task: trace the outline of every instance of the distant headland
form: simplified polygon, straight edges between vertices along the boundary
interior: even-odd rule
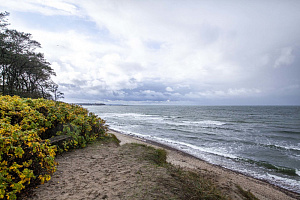
[[[84,106],[102,106],[107,104],[101,103],[75,103],[73,104]]]

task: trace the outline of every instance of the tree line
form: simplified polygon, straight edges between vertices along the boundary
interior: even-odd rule
[[[51,77],[56,75],[49,62],[45,59],[43,54],[36,51],[37,48],[41,48],[41,43],[31,39],[31,34],[22,32],[12,29],[8,29],[7,17],[9,16],[9,12],[1,12],[0,15],[0,75],[1,73],[0,82],[0,94],[13,96],[16,95],[23,97],[52,99],[56,100],[59,98],[63,98],[63,94],[58,89],[58,85],[51,80]]]

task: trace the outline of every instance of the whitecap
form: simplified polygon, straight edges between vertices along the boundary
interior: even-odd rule
[[[300,176],[300,169],[295,169],[296,174],[299,176]]]
[[[221,126],[227,124],[224,122],[218,121],[208,120],[204,120],[202,121],[186,121],[186,123],[194,124],[205,125],[210,126],[208,125]]]
[[[225,157],[233,159],[237,159],[238,157],[234,155],[222,152],[217,151],[217,149],[205,148],[193,145],[188,143],[178,141],[170,140],[172,139],[161,138],[153,136],[149,136],[153,139],[158,142],[160,142],[178,149],[178,145],[180,149],[187,149],[193,153],[195,156],[195,151],[199,151],[212,154],[219,156]]]

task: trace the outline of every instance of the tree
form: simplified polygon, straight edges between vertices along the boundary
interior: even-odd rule
[[[6,53],[7,55],[6,48],[7,44],[5,42],[7,36],[5,33],[6,28],[8,24],[6,20],[6,17],[9,16],[9,13],[5,12],[4,13],[0,13],[0,51],[0,67],[1,72],[2,92],[4,91],[5,74],[6,70],[6,65],[8,61],[7,58]]]
[[[63,93],[59,91],[58,90],[58,85],[54,83],[52,83],[50,87],[49,87],[51,92],[54,93],[54,100],[57,101],[59,99],[64,98],[64,93]]]
[[[0,14],[0,55],[1,93],[4,95],[18,95],[24,97],[38,98],[42,97],[43,98],[52,99],[63,98],[63,93],[57,90],[58,86],[51,79],[51,77],[56,75],[49,63],[44,57],[43,53],[37,53],[36,49],[41,47],[40,43],[31,39],[31,34],[7,28],[7,22],[6,18],[10,14],[6,12]],[[57,88],[54,90],[54,86]]]

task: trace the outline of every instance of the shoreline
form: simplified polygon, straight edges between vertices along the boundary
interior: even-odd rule
[[[164,144],[131,135],[125,134],[112,129],[107,132],[114,134],[121,141],[120,145],[128,143],[140,143],[152,146],[156,148],[164,148],[167,152],[167,162],[181,167],[215,175],[217,178],[218,185],[239,185],[246,190],[252,192],[257,198],[262,199],[300,199],[300,194],[275,185],[270,183],[265,180],[258,179],[239,172],[228,169],[218,165],[215,165],[182,151]]]

